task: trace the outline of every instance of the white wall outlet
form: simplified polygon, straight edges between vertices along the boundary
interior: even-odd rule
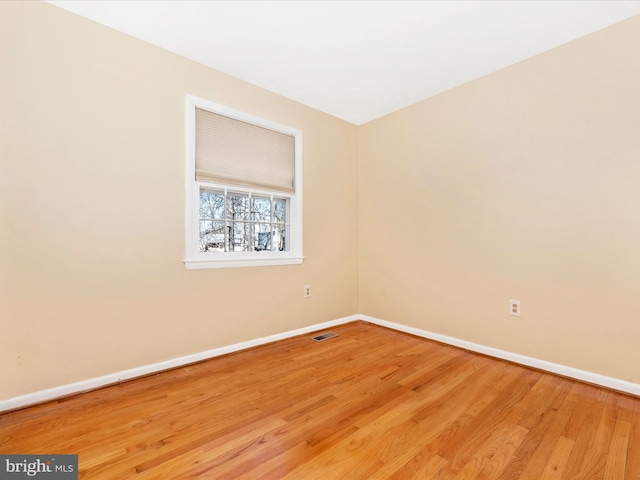
[[[514,316],[521,316],[521,308],[520,301],[518,300],[509,300],[509,315]]]
[[[304,288],[304,297],[306,298],[311,297],[311,285],[305,285]]]

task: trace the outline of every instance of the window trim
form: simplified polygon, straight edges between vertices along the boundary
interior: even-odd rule
[[[187,94],[185,103],[186,135],[185,189],[186,193],[185,218],[185,256],[184,263],[186,269],[201,269],[288,265],[301,264],[304,258],[302,251],[302,131],[213,102]],[[195,181],[195,111],[196,107],[293,136],[295,140],[294,181],[295,190],[293,194],[283,195],[289,198],[290,231],[289,250],[279,252],[275,251],[243,252],[199,252],[199,201],[201,187],[218,189],[223,188],[234,191],[241,190],[237,186],[199,181]],[[256,189],[246,189],[255,194],[271,194],[282,197],[282,192]]]

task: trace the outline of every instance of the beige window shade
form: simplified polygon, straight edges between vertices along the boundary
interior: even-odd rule
[[[274,190],[294,193],[294,170],[295,140],[293,136],[268,129],[201,109],[196,107],[195,171],[197,180]]]

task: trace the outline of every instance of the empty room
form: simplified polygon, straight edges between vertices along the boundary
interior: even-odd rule
[[[640,232],[640,1],[8,1],[0,4],[0,478],[100,479],[511,479],[640,480]]]

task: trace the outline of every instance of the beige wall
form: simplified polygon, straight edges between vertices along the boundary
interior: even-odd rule
[[[360,313],[529,356],[640,383],[640,95],[640,17],[636,17],[359,127],[359,274]],[[508,299],[522,300],[522,317],[509,317]]]
[[[0,180],[0,400],[342,317],[357,312],[357,264],[356,127],[352,125],[41,2],[0,2],[0,133],[1,137]],[[191,93],[304,131],[304,265],[192,271],[184,269],[184,94]],[[302,298],[304,284],[313,285],[313,298]]]

